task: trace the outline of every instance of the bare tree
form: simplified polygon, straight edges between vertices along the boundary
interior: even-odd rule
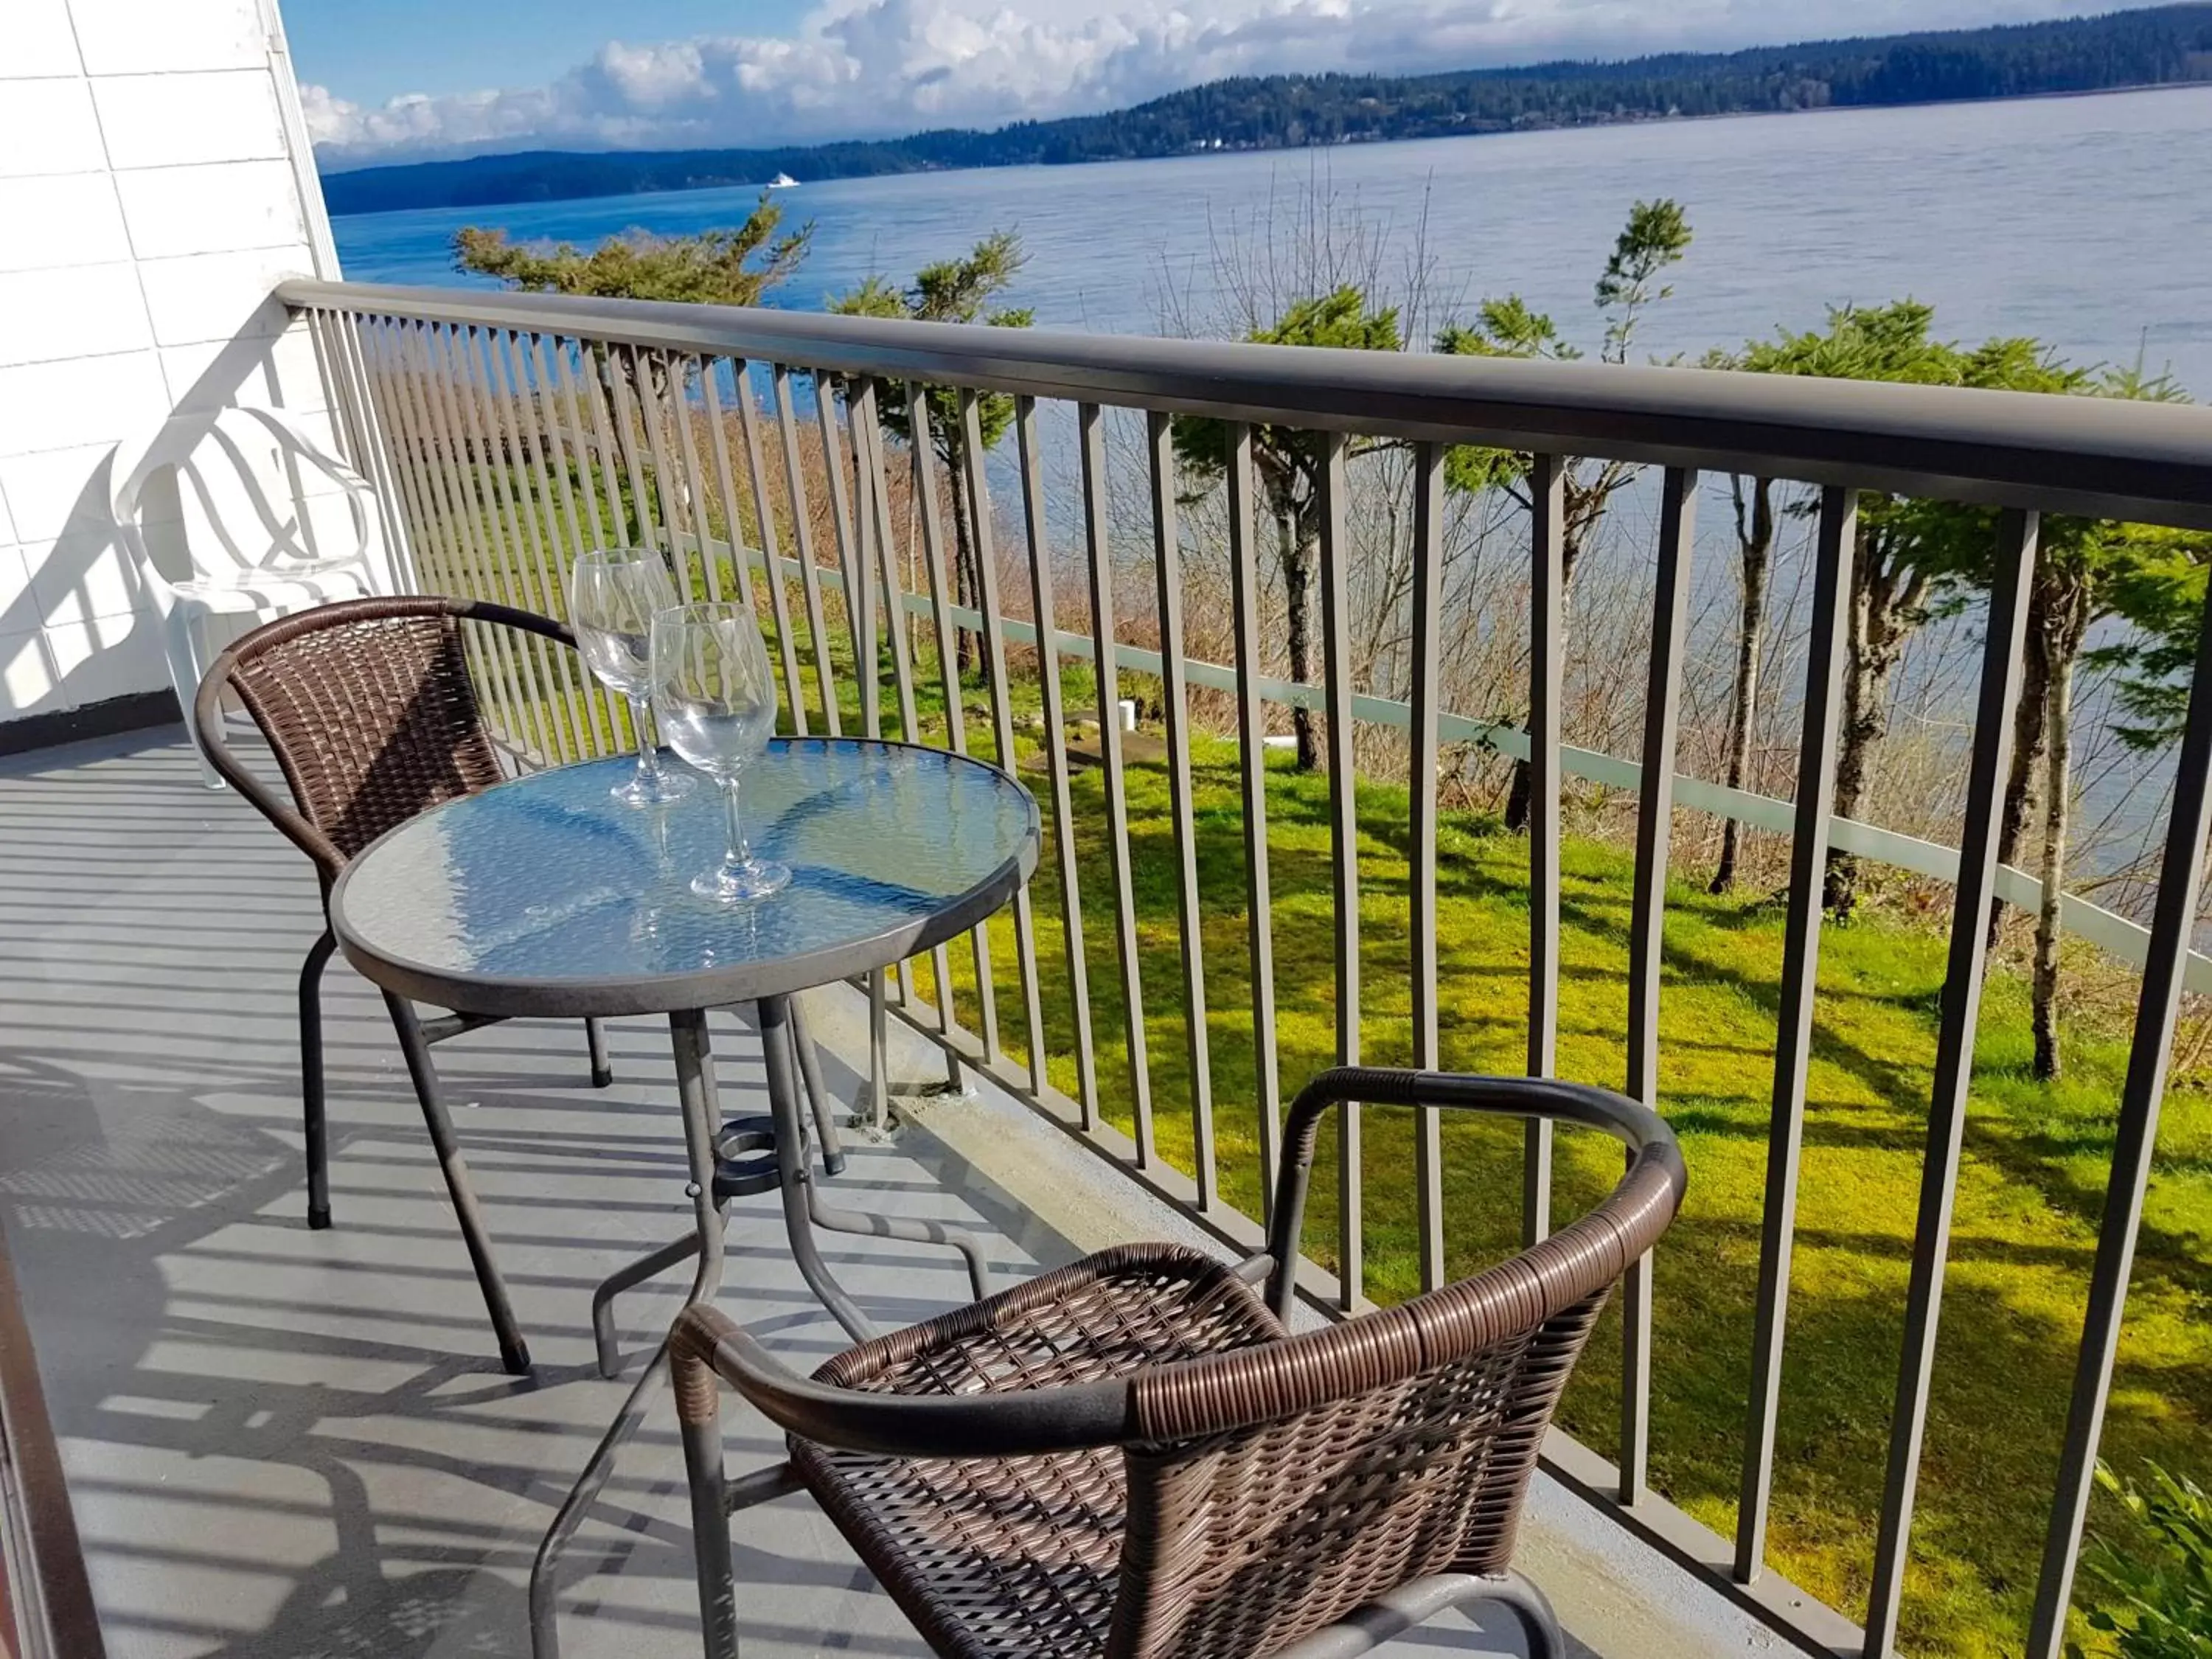
[[[1367,213],[1355,197],[1338,193],[1318,167],[1294,191],[1273,190],[1257,215],[1212,226],[1208,260],[1180,271],[1163,269],[1159,295],[1163,327],[1173,334],[1233,337],[1263,344],[1395,351],[1403,349],[1407,330],[1425,331],[1438,308],[1435,267],[1426,240],[1426,208],[1403,237],[1390,217]],[[1263,425],[1254,429],[1254,466],[1269,558],[1269,585],[1281,593],[1288,677],[1310,684],[1318,678],[1319,636],[1315,600],[1322,532],[1323,443],[1318,434]],[[1358,521],[1388,533],[1363,535],[1358,617],[1347,619],[1349,635],[1359,644],[1354,677],[1364,680],[1394,636],[1411,572],[1405,477],[1364,465],[1354,474],[1364,506]],[[1187,416],[1174,422],[1175,446],[1185,492],[1194,501],[1213,492],[1227,465],[1226,428],[1220,422]],[[1321,763],[1316,715],[1300,706],[1291,712],[1299,768],[1311,771]],[[1399,447],[1387,440],[1354,439],[1346,459],[1366,462]]]
[[[1731,790],[1746,788],[1756,714],[1776,526],[1773,480],[1735,476],[1730,480],[1741,590],[1735,672],[1731,690],[1725,783]],[[1733,890],[1741,848],[1741,824],[1732,817],[1723,823],[1721,852],[1708,890],[1717,896]]]
[[[1686,257],[1693,235],[1680,204],[1663,199],[1635,204],[1595,285],[1595,301],[1605,322],[1599,358],[1608,364],[1626,364],[1645,310],[1674,292],[1660,277]],[[1437,349],[1452,355],[1571,361],[1584,355],[1564,338],[1552,318],[1534,311],[1517,295],[1483,301],[1472,325],[1448,325],[1437,337]],[[1562,605],[1571,611],[1576,574],[1614,496],[1638,471],[1625,461],[1570,460],[1563,474],[1560,569]],[[1451,453],[1448,476],[1454,489],[1468,494],[1501,489],[1529,507],[1522,485],[1534,459],[1526,454],[1466,446]],[[1528,816],[1528,769],[1516,764],[1505,813],[1509,829],[1525,829]],[[1559,618],[1563,638],[1567,617]]]

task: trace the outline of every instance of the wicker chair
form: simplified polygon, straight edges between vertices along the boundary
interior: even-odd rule
[[[689,1309],[671,1337],[709,1656],[731,1659],[738,1646],[727,1513],[802,1487],[811,1492],[935,1652],[955,1658],[1345,1659],[1456,1603],[1502,1602],[1518,1617],[1539,1659],[1564,1659],[1563,1638],[1540,1591],[1510,1569],[1517,1525],[1541,1440],[1570,1371],[1611,1286],[1671,1224],[1686,1181],[1676,1141],[1655,1114],[1607,1091],[1550,1082],[1346,1068],[1316,1079],[1290,1111],[1267,1253],[1233,1269],[1184,1247],[1158,1243],[1113,1249],[947,1316],[853,1347],[805,1381],[713,1307]],[[1601,1207],[1510,1261],[1387,1310],[1290,1335],[1297,1246],[1319,1124],[1329,1107],[1361,1101],[1564,1119],[1613,1133],[1632,1149],[1628,1174]],[[789,1432],[788,1463],[732,1481],[722,1463],[719,1376]]]
[[[460,623],[469,619],[513,628],[573,647],[570,630],[549,618],[495,605],[435,597],[368,598],[300,611],[254,629],[219,655],[200,683],[192,708],[198,743],[207,763],[314,862],[325,904],[347,863],[385,832],[432,806],[504,781],[501,753],[482,720],[466,662]],[[453,1013],[424,1020],[404,998],[385,996],[508,1372],[527,1374],[529,1354],[496,1269],[448,1112],[438,1095],[429,1046],[493,1021]],[[326,921],[302,964],[298,991],[309,1227],[331,1225],[320,985],[336,942]],[[229,747],[222,700],[236,696],[268,742],[294,799],[285,805]],[[612,1082],[602,1029],[586,1022],[592,1084]]]

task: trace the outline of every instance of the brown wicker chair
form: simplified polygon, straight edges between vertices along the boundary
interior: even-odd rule
[[[1677,1144],[1656,1115],[1608,1091],[1560,1083],[1353,1068],[1320,1077],[1291,1107],[1267,1253],[1234,1270],[1184,1247],[1158,1243],[1113,1249],[947,1316],[855,1346],[802,1380],[711,1306],[687,1310],[672,1337],[708,1654],[731,1659],[738,1645],[727,1513],[804,1486],[816,1498],[936,1653],[955,1658],[1345,1659],[1452,1605],[1490,1600],[1514,1611],[1540,1659],[1564,1659],[1563,1638],[1541,1592],[1510,1569],[1516,1528],[1545,1429],[1608,1289],[1671,1224],[1686,1181]],[[1319,1123],[1331,1105],[1360,1101],[1564,1119],[1615,1133],[1632,1152],[1626,1177],[1601,1207],[1511,1261],[1392,1309],[1289,1335],[1298,1241]],[[789,1432],[790,1462],[734,1481],[722,1464],[718,1375]]]
[[[503,781],[501,752],[482,719],[465,655],[461,623],[467,619],[515,629],[574,647],[572,634],[557,621],[501,605],[435,596],[347,600],[293,614],[253,629],[218,656],[200,684],[192,711],[198,743],[210,766],[314,862],[325,904],[346,864],[386,831],[435,805]],[[386,994],[389,1008],[508,1371],[526,1374],[530,1358],[495,1267],[448,1113],[439,1097],[428,1053],[431,1044],[495,1021],[453,1013],[423,1020],[405,1000]],[[327,921],[302,965],[298,990],[309,1227],[331,1225],[320,983],[336,943]],[[294,799],[289,805],[268,789],[229,746],[222,707],[226,691],[238,697],[270,745]],[[599,1022],[586,1022],[593,1085],[612,1082]]]

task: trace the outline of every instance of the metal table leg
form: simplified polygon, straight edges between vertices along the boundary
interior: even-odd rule
[[[980,1243],[967,1231],[937,1223],[883,1216],[834,1206],[823,1197],[821,1189],[810,1182],[805,1202],[812,1224],[825,1231],[888,1238],[902,1242],[937,1244],[957,1250],[963,1255],[975,1300],[981,1301],[990,1294],[988,1269]],[[823,1168],[833,1176],[842,1172],[845,1159],[836,1149],[818,1058],[804,1018],[799,998],[790,1002],[790,1036],[824,1145]],[[879,1105],[878,1128],[888,1115],[885,1083],[887,1061],[880,994],[884,978],[879,973],[871,977],[871,1027],[872,1085]],[[854,1327],[840,1314],[849,1332]]]
[[[810,1102],[826,1173],[833,1177],[843,1174],[846,1162],[834,1120],[834,1109],[821,1072],[819,1054],[809,1032],[802,997],[793,997],[789,1002],[791,1028],[799,1068]]]
[[[698,1261],[687,1304],[711,1299],[720,1284],[724,1261],[723,1216],[715,1189],[715,1139],[720,1121],[705,1012],[693,1010],[669,1016],[696,1218]],[[557,1659],[559,1649],[556,1600],[558,1561],[611,1472],[614,1455],[641,1423],[654,1389],[662,1384],[668,1361],[665,1343],[633,1387],[616,1419],[590,1457],[550,1528],[533,1563],[528,1597],[533,1659]]]
[[[852,1235],[883,1237],[902,1242],[937,1244],[958,1251],[963,1259],[975,1301],[982,1301],[991,1294],[988,1267],[980,1242],[966,1230],[936,1222],[886,1216],[833,1206],[821,1196],[819,1190],[810,1187],[807,1197],[811,1224],[823,1230]]]
[[[977,1297],[988,1292],[987,1270],[976,1240],[956,1228],[838,1209],[822,1201],[816,1188],[805,1112],[826,1104],[826,1094],[805,1086],[800,1045],[805,1040],[790,997],[775,997],[758,1004],[776,1173],[789,1246],[804,1279],[817,1298],[857,1341],[874,1337],[877,1329],[837,1282],[815,1246],[812,1227],[945,1245],[963,1252]],[[670,1016],[696,1222],[696,1231],[611,1275],[593,1297],[593,1326],[603,1372],[619,1362],[612,1344],[611,1297],[696,1252],[700,1257],[687,1304],[712,1298],[720,1282],[724,1254],[722,1202],[717,1176],[727,1182],[731,1171],[717,1167],[722,1126],[703,1011]],[[556,1577],[559,1559],[605,1483],[617,1450],[635,1433],[669,1364],[665,1343],[641,1375],[562,1504],[538,1552],[529,1589],[533,1659],[557,1659]],[[742,1135],[750,1119],[732,1127]]]
[[[781,1178],[780,1185],[788,1243],[805,1280],[817,1297],[855,1340],[866,1340],[878,1334],[876,1328],[833,1277],[812,1239],[813,1174],[809,1166],[807,1134],[801,1119],[800,1091],[792,1029],[789,997],[764,998],[758,1006],[770,1110],[775,1127],[775,1153]]]
[[[824,1197],[821,1185],[808,1180],[805,1201],[811,1224],[824,1231],[941,1246],[962,1255],[974,1298],[981,1302],[991,1293],[988,1266],[981,1243],[968,1231],[945,1224],[881,1215],[834,1205]],[[698,1249],[696,1232],[673,1241],[610,1274],[594,1291],[591,1312],[599,1365],[602,1376],[613,1381],[622,1366],[613,1306],[616,1297],[687,1259]],[[805,1017],[802,997],[788,998],[787,1037],[811,1113],[811,1124],[823,1150],[823,1165],[829,1175],[839,1174],[844,1158],[830,1152],[836,1146],[830,1098]],[[725,1199],[781,1184],[783,1166],[780,1159],[764,1171],[767,1158],[738,1163],[732,1153],[756,1150],[768,1143],[748,1127],[775,1121],[754,1118],[732,1121],[717,1137],[720,1196]],[[844,1311],[831,1308],[849,1331],[866,1320],[840,1292]],[[835,1283],[811,1250],[803,1252],[802,1266],[821,1275],[809,1284]],[[764,1055],[776,1047],[772,1038],[764,1037]],[[789,1139],[787,1130],[773,1137],[778,1146]]]
[[[694,1231],[623,1267],[604,1280],[594,1291],[591,1313],[600,1376],[612,1381],[621,1370],[621,1358],[612,1307],[614,1297],[696,1254],[700,1236]]]
[[[611,1086],[613,1077],[604,1021],[597,1017],[585,1020],[592,1086],[597,1090]]]

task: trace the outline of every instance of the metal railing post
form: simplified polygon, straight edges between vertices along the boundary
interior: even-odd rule
[[[1550,1077],[1555,1070],[1558,1007],[1561,710],[1565,609],[1563,574],[1565,465],[1559,456],[1540,453],[1533,458],[1528,488],[1531,508],[1530,704],[1528,770],[1530,917],[1526,1071],[1532,1077]],[[1531,1119],[1524,1131],[1522,1222],[1524,1243],[1533,1243],[1549,1236],[1553,1166],[1553,1126],[1549,1121]]]
[[[1093,654],[1110,866],[1112,872],[1136,1163],[1141,1170],[1158,1161],[1141,985],[1140,950],[1137,927],[1120,720],[1116,620],[1111,568],[1103,410],[1095,404],[1080,406],[1079,419],[1087,564],[1093,622]]]
[[[1857,516],[1856,493],[1833,487],[1823,492],[1816,547],[1815,580],[1797,782],[1796,828],[1793,841],[1765,1178],[1753,1368],[1734,1568],[1738,1581],[1751,1583],[1764,1569],[1814,1003],[1830,818],[1832,805]]]
[[[1185,1050],[1188,1069],[1194,1164],[1200,1211],[1212,1209],[1218,1201],[1218,1170],[1204,975],[1203,919],[1198,885],[1196,836],[1192,799],[1191,746],[1186,677],[1182,556],[1175,496],[1176,465],[1171,422],[1165,413],[1153,410],[1146,416],[1157,618],[1160,631],[1163,672],[1162,716],[1166,737],[1168,781],[1178,901],[1178,939],[1184,990]]]
[[[1428,1071],[1440,1066],[1437,874],[1438,843],[1437,771],[1440,760],[1443,655],[1444,466],[1441,447],[1424,442],[1414,452],[1409,765],[1408,921],[1413,1064]],[[1417,1108],[1414,1114],[1414,1187],[1420,1285],[1426,1291],[1446,1282],[1441,1109]]]
[[[1261,1163],[1261,1220],[1271,1219],[1273,1187],[1279,1162],[1282,1112],[1277,1053],[1273,933],[1267,835],[1266,704],[1258,689],[1262,653],[1256,542],[1254,436],[1249,425],[1232,422],[1224,431],[1240,774],[1256,1088],[1255,1107]]]
[[[1866,1624],[1866,1659],[1885,1659],[1895,1637],[1908,1559],[1913,1504],[1923,1442],[1971,1081],[1972,1056],[1988,951],[1990,902],[1997,865],[1997,826],[2009,769],[2038,540],[2036,515],[2007,512],[2000,522],[1986,624],[1973,753],[1965,806],[1966,824],[1953,920],[1906,1308],[1906,1325]]]
[[[963,393],[959,408],[969,498],[972,507],[974,545],[981,587],[979,595],[997,763],[1011,775],[1018,769],[996,556],[993,535],[978,398]],[[1032,902],[1026,884],[1018,890],[1013,908],[1017,967],[1023,1000],[1027,1041],[1027,1073],[1032,1094],[1046,1085],[1045,1028],[1036,959]]]
[[[1060,661],[1055,623],[1055,586],[1052,550],[1046,521],[1042,453],[1034,400],[1018,399],[1016,422],[1034,623],[1036,630],[1044,756],[1048,782],[1079,1084],[1078,1097],[1083,1129],[1094,1127],[1098,1119],[1097,1076],[1080,896],[1077,834],[1071,795]]]
[[[1320,582],[1322,621],[1334,929],[1335,1010],[1338,1065],[1357,1066],[1362,1053],[1360,975],[1360,886],[1352,667],[1348,632],[1350,544],[1347,528],[1346,441],[1342,434],[1322,435]],[[1359,1112],[1348,1106],[1338,1111],[1339,1306],[1347,1311],[1358,1305],[1364,1291],[1364,1178]]]
[[[1669,468],[1663,481],[1659,549],[1646,693],[1628,977],[1626,1094],[1655,1111],[1658,1106],[1660,988],[1665,894],[1670,854],[1683,649],[1686,633],[1698,477],[1693,471]],[[1653,1266],[1649,1252],[1632,1264],[1624,1279],[1619,1498],[1622,1504],[1633,1505],[1644,1495],[1649,1466]]]
[[[794,546],[800,569],[803,598],[816,660],[817,676],[825,727],[830,736],[842,735],[842,717],[837,698],[831,645],[826,623],[798,429],[787,366],[780,362],[771,365],[772,383],[788,499],[793,518]]]
[[[2212,835],[2212,595],[2208,595],[2177,768],[2148,951],[2143,974],[2051,1513],[2025,1659],[2059,1659],[2136,1246],[2142,1216],[2191,937],[2196,928],[2208,835]]]

